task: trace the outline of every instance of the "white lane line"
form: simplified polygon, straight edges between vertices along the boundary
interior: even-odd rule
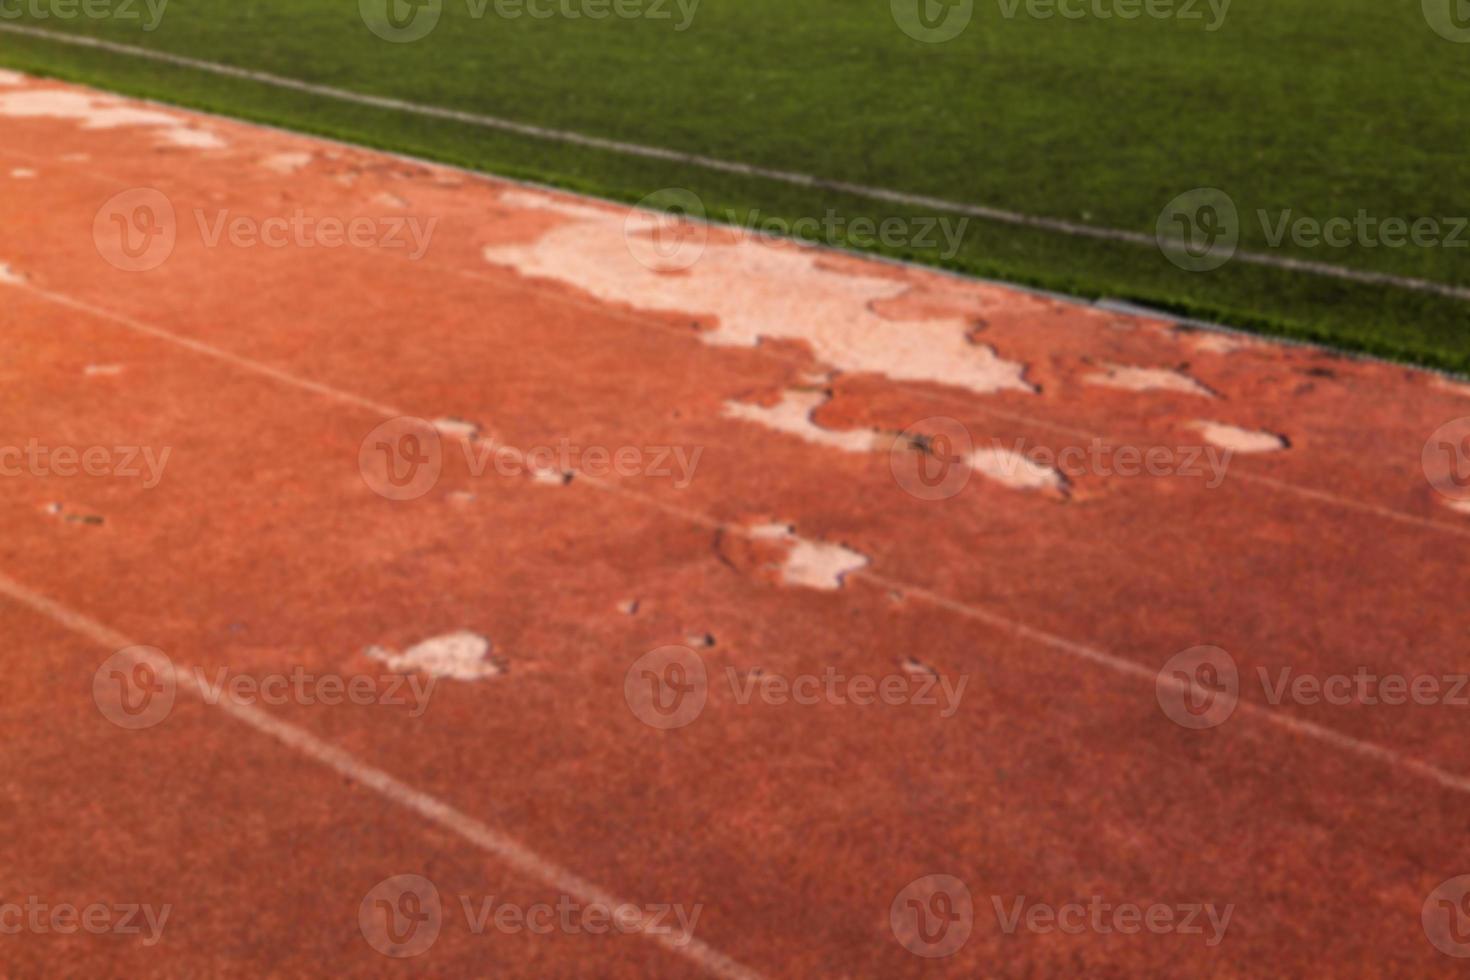
[[[852,579],[864,579],[885,589],[894,589],[1070,656],[1099,665],[1122,675],[1156,681],[1158,673],[1139,663],[1098,648],[1079,643],[984,608],[936,593],[922,586],[883,576],[868,569],[851,572]],[[408,414],[365,398],[295,376],[265,364],[229,352],[24,283],[19,288],[128,327],[312,393],[322,395],[340,403],[366,408],[392,418]],[[1375,744],[1241,700],[1237,707],[1278,727],[1325,744],[1424,777],[1454,791],[1470,794],[1470,779]],[[572,485],[589,485],[702,527],[739,536],[751,537],[750,528],[729,524],[698,511],[672,505],[623,484],[580,476]],[[514,447],[504,447],[524,461],[525,453]],[[460,438],[446,433],[444,438]]]
[[[1159,673],[1140,664],[1099,648],[1076,642],[964,602],[878,574],[868,569],[860,569],[850,574],[850,579],[865,580],[876,588],[899,591],[965,617],[1045,646],[1057,652],[1102,666],[1121,674],[1140,679],[1152,685],[1159,681]],[[1234,701],[1237,710],[1289,732],[1430,780],[1449,790],[1470,795],[1470,779],[1378,744],[1238,698]],[[1191,685],[1183,681],[1168,679],[1179,690],[1191,693]]]
[[[352,91],[263,72],[80,35],[67,34],[13,24],[0,24],[0,31],[43,40],[159,62],[360,105],[440,119],[629,156],[672,162],[714,171],[856,196],[906,206],[938,210],[1010,225],[1035,228],[1069,236],[1124,243],[1151,248],[1160,247],[1156,237],[1145,233],[1096,226],[984,205],[971,204],[717,158],[519,122],[510,119]],[[1379,285],[1470,301],[1470,289],[1419,278],[1364,271],[1317,261],[1239,250],[1232,257],[1240,262],[1370,285]]]
[[[340,403],[351,405],[388,418],[403,416],[408,414],[385,404],[283,371],[268,364],[91,304],[60,293],[44,289],[29,282],[5,284],[33,294],[50,302],[112,322],[132,330],[173,344],[201,355],[225,362],[292,387],[318,395]]]
[[[1428,518],[1399,511],[1383,506],[1299,485],[1261,474],[1237,472],[1230,477],[1323,503],[1343,507],[1388,520],[1470,538],[1470,527],[1445,523]]]
[[[1329,506],[1335,506],[1407,525],[1450,534],[1470,539],[1470,528],[1396,510],[1385,506],[1271,477],[1242,472],[1236,467],[1232,477]],[[637,311],[623,311],[540,285],[531,280],[499,278],[471,270],[451,269],[449,273],[463,278],[491,283],[499,287],[517,287],[552,301],[598,313],[609,318],[643,327],[649,325],[680,333],[661,321],[641,316]],[[992,417],[1079,438],[1107,440],[1108,435],[1025,414],[984,405],[972,400],[903,383],[894,386],[914,396],[956,405]],[[806,361],[762,347],[751,348],[758,355],[774,361],[805,367]],[[118,318],[117,314],[87,305],[59,294],[46,294],[53,300],[87,310],[95,315]],[[49,163],[50,159],[5,148],[0,154]],[[81,171],[96,180],[105,179],[89,166]],[[554,189],[537,187],[536,189],[571,197],[576,196]],[[107,176],[107,180],[123,184],[129,183],[121,177]],[[185,338],[170,334],[182,343],[191,343]],[[229,360],[237,356],[218,350]],[[386,258],[395,258],[380,250],[376,250]],[[440,271],[432,262],[427,268]],[[1274,343],[1273,338],[1263,338],[1266,343]],[[141,324],[140,329],[157,330]],[[1133,311],[1129,316],[1146,316]],[[314,141],[318,137],[300,136]]]
[[[282,371],[269,365],[68,296],[26,282],[5,284],[24,289],[57,304],[96,316],[254,372],[292,386],[344,403],[367,409],[388,418],[411,415],[405,411]],[[1235,478],[1322,503],[1360,512],[1395,522],[1470,539],[1470,528],[1443,522],[1265,476],[1236,472]],[[966,401],[965,406],[992,416],[1090,438],[1106,439],[1105,435],[1054,424],[1022,414],[976,405]],[[532,290],[538,294],[605,313],[613,318],[642,323],[634,315],[593,305],[572,297],[562,297],[552,291]],[[711,519],[684,508],[660,502],[658,506],[681,518],[708,525]],[[579,480],[616,492],[627,492],[619,484],[579,474]],[[957,396],[925,393],[936,400],[961,403]],[[520,453],[515,447],[505,446],[503,452]],[[477,273],[464,272],[467,278],[482,278]],[[769,356],[782,360],[783,355],[767,352]]]
[[[228,698],[217,698],[211,702],[238,721],[370,789],[394,803],[446,829],[517,870],[585,904],[597,903],[612,908],[633,904],[540,855],[517,840],[322,739],[253,705],[240,703]],[[60,625],[114,652],[141,645],[86,615],[30,589],[0,571],[0,593],[51,619]],[[670,951],[689,960],[709,974],[731,980],[760,980],[761,975],[693,937],[684,943],[681,937],[664,931],[652,932],[653,917],[644,915],[638,931]],[[161,676],[171,676],[179,687],[199,697],[206,705],[211,703],[192,672],[175,670],[171,662],[140,652],[135,662],[147,661]]]
[[[1450,534],[1470,539],[1470,528],[1400,511],[1381,505],[1263,475],[1247,473],[1234,466],[1229,477],[1266,487],[1278,492],[1412,526]],[[1014,424],[1030,426],[1075,438],[1108,442],[1110,438],[1107,434],[983,404],[979,400],[896,381],[892,387],[921,399],[951,405]],[[687,330],[654,319],[641,317],[637,311],[621,310],[547,288],[523,279],[515,284],[549,300],[644,328],[650,325],[686,337]],[[803,368],[811,367],[809,361],[763,346],[745,349],[771,361]],[[504,287],[509,281],[469,270],[453,270],[459,276]]]

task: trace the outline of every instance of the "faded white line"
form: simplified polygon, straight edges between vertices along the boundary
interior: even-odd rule
[[[673,162],[709,170],[867,198],[910,207],[923,207],[1015,226],[1035,228],[1065,235],[1158,248],[1155,235],[1085,224],[984,205],[971,204],[800,173],[519,122],[510,119],[352,91],[263,72],[79,35],[72,35],[12,24],[0,24],[0,31],[159,62],[360,105],[440,119],[629,156]],[[1470,289],[1424,279],[1371,272],[1320,262],[1240,250],[1232,258],[1245,263],[1371,285],[1379,285],[1470,301]]]
[[[1156,684],[1159,678],[1158,671],[1099,648],[1080,643],[975,606],[862,568],[852,573],[851,578],[885,590],[895,590],[1002,631],[1009,632],[1068,656],[1088,661],[1122,674]],[[1470,794],[1470,777],[1460,775],[1371,742],[1240,699],[1236,701],[1236,709],[1279,728],[1353,754],[1380,762],[1430,780],[1449,790]],[[1185,682],[1174,682],[1186,689]]]
[[[1229,477],[1316,502],[1386,519],[1398,523],[1470,539],[1470,528],[1396,510],[1384,506],[1271,477],[1244,472],[1238,466],[1233,468]],[[894,387],[905,392],[934,402],[954,405],[982,415],[1075,438],[1108,441],[1110,437],[1103,433],[983,404],[980,400],[899,382]],[[642,318],[637,313],[603,305],[568,294],[539,287],[528,281],[498,279],[492,276],[469,270],[455,270],[456,275],[503,286],[512,283],[524,287],[527,291],[553,301],[582,309],[639,327],[653,325],[682,336],[688,335],[686,329],[672,326],[652,318]],[[802,368],[810,367],[806,360],[764,347],[750,349],[756,356]]]
[[[1325,503],[1343,507],[1403,524],[1427,528],[1460,536],[1470,538],[1470,528],[1451,524],[1391,509],[1387,507],[1302,486],[1264,475],[1235,472],[1230,477]]]
[[[8,285],[24,289],[48,300],[116,323],[301,389],[344,403],[367,409],[388,418],[404,416],[411,413],[287,373],[272,366],[52,291],[43,289],[31,283],[4,281]],[[1374,504],[1264,476],[1242,472],[1238,470],[1231,477],[1330,505],[1337,506],[1407,525],[1470,538],[1470,528],[1405,513]],[[981,406],[965,401],[967,407],[995,417],[1089,438],[1106,438],[1101,434],[1055,424],[1017,413]],[[675,516],[707,526],[720,527],[719,523],[686,508],[659,502],[658,506]],[[578,480],[617,493],[628,494],[623,485],[578,474]],[[539,294],[602,311],[606,309],[547,291],[533,290]],[[927,396],[939,401],[962,403],[958,397],[927,392]],[[640,322],[632,315],[613,310],[608,315],[631,322]],[[521,452],[514,447],[504,445],[501,451],[516,454]],[[782,355],[771,353],[772,358],[784,359]],[[468,278],[481,278],[467,272]],[[757,353],[768,353],[757,347]]]
[[[119,324],[137,332],[163,340],[199,354],[232,364],[284,384],[342,403],[365,409],[388,418],[402,416],[407,414],[384,404],[291,374],[270,365],[152,325],[63,294],[41,288],[29,282],[7,283],[62,306]]]
[[[1335,506],[1414,527],[1470,538],[1470,528],[1396,510],[1380,505],[1271,477],[1243,472],[1236,466],[1232,478],[1330,506]],[[653,318],[640,317],[635,311],[625,311],[540,286],[530,280],[491,276],[474,270],[454,269],[449,272],[463,278],[514,287],[556,302],[595,312],[612,319],[642,327],[652,324],[683,335],[684,330],[672,328]],[[960,396],[900,383],[896,387],[916,396],[964,407],[990,417],[1087,440],[1108,438],[1105,434],[1013,411],[988,406]],[[808,366],[806,361],[763,347],[752,349],[757,356],[802,367]],[[118,315],[48,292],[49,298],[88,310],[96,315],[117,319]],[[0,153],[30,160],[51,162],[46,158],[5,148]],[[1116,311],[1130,316],[1151,317],[1157,315],[1141,308],[1130,307]],[[1250,339],[1270,343],[1285,343],[1297,346],[1293,342],[1242,334]],[[101,179],[90,165],[81,171],[88,176]],[[670,508],[689,519],[696,519],[681,508]],[[113,176],[111,180],[124,185],[129,181]],[[550,188],[537,188],[549,193],[566,194]],[[228,354],[225,359],[241,361],[236,355]],[[300,136],[304,139],[321,139],[317,137]]]
[[[1401,524],[1470,538],[1470,528],[1408,513],[1280,479],[1243,472],[1237,467],[1231,477],[1320,503],[1379,517]],[[240,365],[261,368],[263,373],[299,387],[316,385],[227,351],[143,324],[121,315],[26,283],[9,283],[23,286],[55,302],[102,316]],[[599,313],[611,319],[641,326],[652,324],[674,331],[659,321],[540,286],[528,280],[492,276],[475,270],[453,269],[449,273],[466,279],[493,283],[501,287],[512,286],[556,302]],[[960,405],[987,416],[1083,439],[1107,439],[1105,434],[1008,410],[991,407],[963,397],[899,382],[896,388],[938,402]],[[344,396],[354,403],[392,417],[407,414],[318,385],[307,389],[331,397]],[[764,358],[806,367],[806,361],[758,346],[752,351]],[[7,148],[0,153],[38,161],[46,159]],[[97,179],[90,167],[82,171]],[[127,183],[123,178],[113,178],[118,183]],[[687,517],[682,508],[672,508]],[[581,476],[585,482],[597,482]]]
[[[1143,665],[1098,648],[1074,641],[974,605],[947,597],[921,586],[883,576],[868,569],[851,570],[850,578],[896,590],[1059,651],[1125,675],[1156,681],[1157,672]],[[1325,744],[1411,772],[1455,791],[1470,793],[1470,779],[1370,742],[1242,701],[1239,708],[1276,726]],[[406,415],[402,411],[284,372],[272,367],[81,302],[59,297],[66,305],[118,323],[255,372],[300,389],[392,417]],[[703,527],[746,537],[759,537],[759,530],[723,522],[701,512],[672,505],[619,483],[582,477],[574,482],[606,491]],[[18,287],[48,298],[59,298],[56,294],[25,284]],[[523,451],[510,447],[504,448],[524,458]]]
[[[176,671],[168,661],[149,659],[149,664],[206,703],[215,705],[237,720],[374,791],[390,801],[446,829],[517,870],[583,903],[616,908],[630,903],[569,870],[545,858],[513,838],[301,728],[252,705],[239,703],[229,698],[207,699],[198,680],[190,671]],[[0,571],[0,593],[111,651],[119,651],[141,645],[86,615],[30,589]],[[652,917],[644,917],[638,931],[670,951],[689,960],[709,974],[731,980],[758,980],[763,976],[697,939],[651,931]]]

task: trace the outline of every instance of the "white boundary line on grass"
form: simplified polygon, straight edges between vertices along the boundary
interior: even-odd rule
[[[910,207],[922,207],[1015,226],[1036,228],[1065,235],[1158,248],[1157,237],[1139,232],[1108,228],[1009,210],[818,177],[812,175],[529,124],[499,117],[367,94],[185,56],[88,37],[11,24],[0,24],[0,31],[48,41],[150,60],[360,105],[514,133],[528,137],[625,155],[678,163],[714,171],[857,196]],[[1470,289],[1419,278],[1365,271],[1321,262],[1240,250],[1231,258],[1244,263],[1370,285],[1386,286],[1470,302]]]
[[[371,790],[390,801],[442,827],[522,873],[527,874],[586,905],[601,904],[612,909],[632,904],[531,850],[526,845],[441,800],[410,785],[304,729],[255,706],[221,698],[211,702],[231,717]],[[45,616],[65,628],[115,652],[142,646],[102,623],[30,589],[0,571],[0,593]],[[684,957],[711,975],[732,980],[762,980],[763,975],[744,966],[700,940],[692,937],[681,945],[679,937],[649,931],[650,921],[645,915],[638,931],[673,953]],[[191,673],[174,669],[171,662],[152,656],[143,648],[133,658],[134,663],[148,662],[163,677],[172,677],[179,686],[209,703],[197,679]]]
[[[1061,654],[1099,665],[1123,676],[1158,682],[1157,672],[1136,661],[1084,643],[1078,642],[1010,617],[903,580],[892,579],[870,570],[857,570],[848,577],[891,590],[895,589],[935,606],[1039,644]],[[355,394],[275,368],[267,364],[69,296],[25,283],[7,284],[39,298],[137,331],[313,394],[390,417],[401,417],[409,414]],[[1236,708],[1276,728],[1431,781],[1449,790],[1470,796],[1470,778],[1372,742],[1240,698]],[[579,475],[571,486],[591,486],[696,525],[744,537],[751,534],[748,528],[723,522],[702,512],[673,505],[618,483]],[[0,573],[0,594],[8,594],[70,626],[70,621],[51,612],[52,608],[81,622],[91,622],[66,608],[26,589]],[[744,972],[720,972],[719,961],[704,965],[699,956],[724,957],[708,947],[691,953],[692,945],[676,949],[720,976],[745,978],[759,975]],[[246,716],[241,719],[281,739],[272,726],[293,727],[262,712],[260,724]],[[301,730],[301,735],[320,744],[322,754],[313,756],[335,766],[326,754],[347,755]],[[436,811],[419,811],[489,850],[489,846],[462,832]],[[445,804],[435,802],[445,813],[477,823]],[[525,459],[523,451],[503,444],[505,450]],[[485,834],[495,835],[494,831],[479,823]],[[114,639],[123,638],[96,624]],[[731,970],[746,969],[729,960]],[[369,774],[381,772],[361,763]],[[405,800],[402,804],[416,810],[418,806]],[[1169,682],[1185,690],[1182,682]]]
[[[874,262],[971,283],[981,283],[1074,306],[1150,319],[1194,330],[1226,334],[1248,340],[1323,352],[1350,361],[1381,364],[1465,383],[1470,376],[1440,367],[1421,365],[1355,350],[1335,347],[1328,343],[1278,334],[1263,333],[1181,314],[1137,302],[1109,297],[1092,298],[875,252],[864,251],[756,230],[755,235],[793,241],[807,247],[861,257]],[[135,102],[229,124],[244,124],[299,139],[305,139],[350,150],[370,152],[415,165],[439,168],[478,180],[511,185],[545,193],[588,199],[611,205],[657,213],[642,205],[536,180],[477,169],[406,152],[385,149],[324,134],[200,108],[155,97],[111,93]],[[66,83],[108,93],[94,85],[57,79]],[[712,227],[724,227],[717,222],[690,217]],[[25,154],[16,154],[32,160],[45,159]]]

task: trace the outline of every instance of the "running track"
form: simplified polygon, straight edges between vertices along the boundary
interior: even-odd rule
[[[688,267],[649,269],[643,216],[585,200],[33,79],[0,79],[1,408],[6,446],[168,448],[162,477],[65,476],[43,466],[0,481],[0,629],[8,640],[0,829],[9,843],[0,901],[170,904],[159,941],[32,928],[0,936],[7,974],[656,976],[1457,975],[1465,965],[1432,943],[1435,888],[1468,872],[1466,706],[1270,702],[1259,673],[1452,678],[1466,671],[1468,513],[1433,486],[1420,457],[1430,433],[1470,412],[1464,386],[1404,368],[1203,333],[914,269],[696,228],[704,250]],[[954,496],[929,501],[903,468],[954,442],[893,436],[966,433],[976,448],[1164,447],[1174,460],[1205,446],[1200,421],[1283,437],[1281,449],[1235,456],[1219,485],[1195,475],[1125,476],[1090,465],[1038,490],[977,470]],[[384,704],[205,704],[193,676],[389,675],[367,649],[401,650],[459,630],[489,638],[496,672],[439,680],[422,715]],[[262,221],[273,216],[435,220],[427,249],[210,244],[194,213]],[[470,929],[459,897],[529,907],[560,902],[700,907],[694,939],[613,931]],[[1224,935],[1003,929],[994,907],[1025,903],[1233,907]],[[966,678],[956,705],[739,702],[753,671],[764,677]],[[540,445],[700,451],[692,474],[471,472],[463,449],[495,441],[512,463]],[[1241,678],[1234,714],[1199,731],[1170,720],[1167,662],[1201,644],[1227,650]],[[385,956],[363,899],[399,874],[428,878],[442,902],[437,939],[417,957]],[[663,730],[639,719],[640,657],[673,644],[705,669],[704,708],[687,726]],[[166,718],[136,731],[113,724],[99,667],[140,644],[178,693]],[[392,501],[369,465],[382,423],[403,416],[446,421],[390,446],[439,445],[443,471],[421,497]],[[1022,379],[990,392],[923,376],[945,370],[925,343],[875,345],[864,316],[937,338],[953,323],[977,353],[975,377]],[[144,272],[120,269],[111,217],[138,218],[139,187],[169,202],[176,241]],[[934,874],[965,883],[972,913],[950,883],[930,914],[957,909],[945,958],[889,909],[910,883]],[[825,589],[791,579],[804,550],[862,558]],[[774,410],[794,393],[818,406],[785,430],[729,406]],[[840,449],[831,434],[872,435],[873,449]],[[1470,938],[1447,910],[1439,945]]]

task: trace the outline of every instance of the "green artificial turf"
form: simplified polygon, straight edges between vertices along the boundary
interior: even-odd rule
[[[1241,249],[1470,288],[1470,227],[1451,245],[1273,245],[1256,212],[1314,218],[1437,219],[1444,237],[1470,212],[1470,43],[1454,43],[1430,28],[1422,0],[1233,0],[1219,23],[1207,0],[1172,0],[1201,18],[1034,17],[1011,0],[976,0],[967,29],[944,43],[921,43],[900,30],[888,0],[701,0],[686,23],[677,0],[600,0],[665,10],[670,18],[505,18],[474,0],[444,0],[438,25],[419,41],[392,44],[369,31],[356,0],[171,0],[155,30],[145,32],[146,0],[134,0],[139,20],[35,17],[57,0],[0,0],[0,22],[88,35],[356,91],[881,188],[1152,235],[1162,209],[1179,194],[1199,186],[1223,189],[1240,213]],[[343,102],[119,55],[0,32],[0,64],[627,200],[667,187],[690,188],[715,217],[870,218],[945,216],[945,212],[583,147]],[[904,243],[865,245],[877,251],[1090,297],[1113,297],[1265,331],[1462,371],[1470,369],[1470,301],[1387,286],[1356,283],[1234,261],[1208,273],[1181,270],[1154,247],[972,218],[957,251]],[[1171,0],[1065,0],[1076,8],[1115,11]],[[540,0],[593,11],[599,0]]]

